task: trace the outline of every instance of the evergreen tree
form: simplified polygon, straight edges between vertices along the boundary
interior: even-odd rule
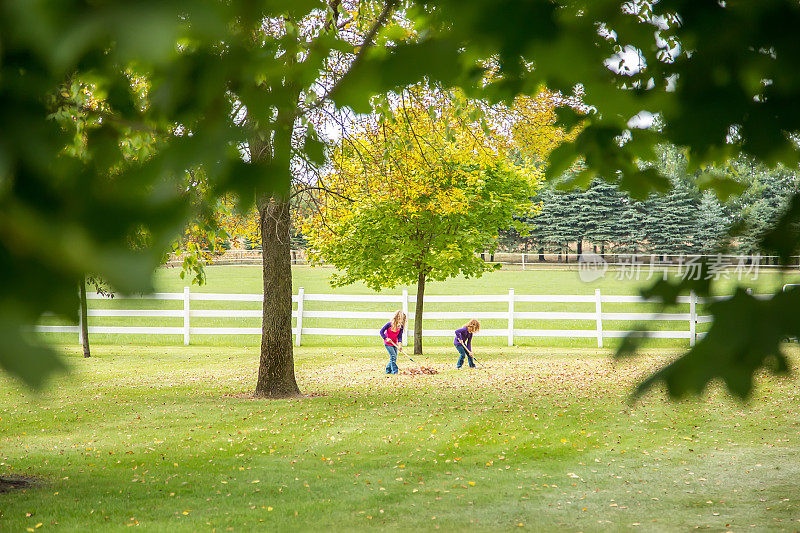
[[[544,187],[538,193],[537,198],[541,206],[540,210],[535,216],[524,219],[529,228],[529,241],[538,249],[539,255],[539,260],[544,261],[544,252],[551,249],[554,244],[553,238],[554,228],[554,210],[555,194],[551,187]]]
[[[626,194],[619,192],[616,199],[614,223],[612,229],[612,242],[616,244],[614,251],[618,253],[623,252],[639,253],[644,250],[646,219],[646,208],[644,203],[634,201]]]
[[[583,221],[583,226],[585,230],[585,238],[593,244],[596,252],[599,245],[600,253],[604,254],[608,245],[616,243],[619,234],[622,203],[623,196],[618,189],[616,185],[603,179],[595,179],[583,195],[583,207],[580,211],[579,216]]]
[[[738,211],[735,218],[741,228],[738,240],[739,253],[752,254],[764,253],[759,244],[760,239],[768,229],[772,227],[786,207],[792,194],[798,189],[798,174],[783,167],[771,170],[759,165],[755,165],[748,167],[751,172],[750,185],[737,202]]]
[[[685,155],[676,146],[663,145],[659,147],[659,160],[654,164],[659,172],[669,178],[672,188],[665,194],[651,196],[646,203],[645,236],[650,249],[655,253],[668,254],[695,253],[698,249],[696,241],[696,226],[695,222],[699,201],[699,192],[687,176],[687,161]]]
[[[582,253],[582,243],[585,233],[585,219],[580,215],[584,204],[581,191],[571,190],[566,192],[559,191],[555,192],[551,216],[553,220],[552,225],[551,242],[559,253],[569,253],[569,244],[573,242],[577,243],[577,250],[578,254]]]
[[[696,240],[697,244],[696,248],[700,253],[707,254],[713,253],[719,251],[724,242],[728,229],[728,225],[722,205],[714,193],[707,191],[702,195],[699,206],[698,215],[696,221]]]

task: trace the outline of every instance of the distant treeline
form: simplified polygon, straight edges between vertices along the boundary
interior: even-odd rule
[[[777,219],[798,186],[798,172],[783,167],[769,168],[744,159],[734,161],[724,168],[689,172],[683,153],[675,147],[665,146],[659,150],[659,160],[653,164],[661,174],[669,178],[671,189],[664,195],[652,195],[644,201],[634,201],[612,182],[595,178],[587,189],[559,190],[559,183],[546,184],[535,200],[542,206],[538,215],[525,219],[530,226],[530,235],[522,238],[515,230],[501,232],[501,248],[534,253],[559,253],[573,250],[582,253],[587,244],[599,253],[647,252],[669,254],[689,254],[725,252],[747,254],[765,254],[758,246],[759,238]],[[700,190],[696,184],[713,179],[715,174],[734,176],[740,188],[722,203],[713,192]]]

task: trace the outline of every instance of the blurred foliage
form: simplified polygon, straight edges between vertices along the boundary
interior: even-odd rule
[[[800,22],[800,6],[794,2],[693,2],[689,0],[666,0],[659,2],[505,0],[485,7],[481,2],[445,1],[416,3],[409,11],[409,17],[426,30],[419,39],[398,45],[391,55],[377,49],[364,60],[369,66],[343,83],[338,99],[366,111],[366,100],[353,97],[395,87],[402,75],[386,76],[381,67],[396,64],[401,57],[424,65],[430,52],[447,63],[434,77],[460,86],[486,98],[512,100],[518,93],[535,94],[543,84],[566,95],[580,93],[587,116],[574,116],[564,124],[584,121],[584,127],[573,143],[563,144],[553,155],[547,176],[558,177],[580,156],[588,163],[575,182],[587,184],[597,174],[612,180],[622,172],[626,189],[639,198],[666,188],[666,182],[641,167],[640,161],[654,159],[653,143],[668,141],[688,148],[692,169],[711,163],[722,163],[741,150],[766,162],[796,163],[798,153],[790,134],[800,129],[800,112],[791,102],[800,89],[794,27]],[[658,130],[632,128],[630,120],[644,111],[658,115]],[[379,84],[359,83],[371,71]],[[479,83],[489,70],[493,75],[488,83]]]
[[[79,281],[87,271],[106,281],[112,290],[123,293],[152,291],[151,276],[200,204],[187,183],[190,169],[205,169],[203,195],[212,198],[235,190],[252,203],[255,191],[272,192],[275,182],[269,165],[243,162],[238,147],[246,140],[242,128],[233,128],[231,88],[245,97],[256,93],[264,110],[280,103],[280,95],[261,92],[264,77],[275,76],[277,41],[272,52],[253,45],[253,28],[261,26],[268,8],[278,15],[310,8],[315,3],[290,1],[271,3],[161,0],[157,2],[7,1],[0,3],[0,167],[0,319],[6,341],[0,352],[0,366],[32,385],[40,385],[51,371],[63,367],[51,349],[40,345],[27,331],[48,311],[77,322]]]

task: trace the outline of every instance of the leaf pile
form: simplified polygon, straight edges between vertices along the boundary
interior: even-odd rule
[[[420,368],[410,368],[406,370],[402,370],[400,373],[402,375],[409,375],[413,376],[420,375],[434,375],[439,373],[437,370],[431,367],[423,366],[418,367]]]

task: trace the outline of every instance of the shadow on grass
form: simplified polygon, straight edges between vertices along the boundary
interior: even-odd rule
[[[25,476],[0,476],[0,493],[4,493],[19,490],[23,490],[41,485],[43,481],[36,478]]]

